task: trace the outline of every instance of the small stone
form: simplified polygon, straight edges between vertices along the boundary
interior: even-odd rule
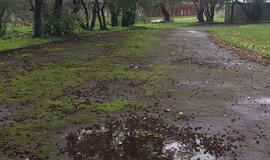
[[[183,112],[178,112],[179,115],[183,115],[185,113]]]
[[[166,109],[165,111],[167,112],[171,112],[171,109]]]

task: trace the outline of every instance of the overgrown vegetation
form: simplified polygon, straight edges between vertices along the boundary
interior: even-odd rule
[[[262,56],[262,57],[270,59],[270,46],[268,45],[270,41],[270,29],[268,25],[245,25],[247,26],[229,27],[224,27],[211,29],[210,31],[215,33],[218,38],[226,42],[228,42],[236,46],[249,51],[255,52]]]

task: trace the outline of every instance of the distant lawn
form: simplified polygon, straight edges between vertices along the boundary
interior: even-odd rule
[[[194,24],[197,24],[197,19],[194,17],[176,17],[172,19],[172,22],[166,22],[152,23],[148,22],[150,23],[144,23],[140,22],[136,24],[136,26],[143,27],[145,27],[153,29],[169,29],[173,28],[182,27]],[[164,18],[160,17],[155,17],[151,19],[155,20],[161,20]]]
[[[39,38],[34,38],[32,37],[33,33],[33,30],[31,26],[20,26],[8,25],[7,32],[5,36],[1,38],[0,39],[0,51],[14,49],[23,47],[28,46],[46,43],[58,40],[60,39],[58,38],[45,37]]]
[[[60,38],[46,37],[38,38],[34,38],[32,37],[33,33],[33,30],[31,25],[26,26],[22,26],[14,25],[9,24],[7,33],[4,37],[0,38],[0,51],[6,50],[15,49],[28,46],[41,44],[56,41],[62,39]],[[198,23],[196,17],[194,16],[184,16],[180,17],[173,17],[173,18],[172,22],[166,23],[163,22],[159,23],[153,23],[147,22],[149,23],[137,22],[136,26],[141,27],[145,27],[151,29],[168,29],[187,26]],[[123,27],[111,27],[110,25],[107,26],[109,30],[104,31],[100,31],[98,21],[93,31],[84,31],[81,29],[76,30],[74,33],[76,34],[91,35],[109,32],[118,31],[127,29],[129,28]],[[222,22],[224,21],[224,17],[217,16],[215,19],[215,22]],[[148,18],[151,19],[156,19],[154,20],[162,19],[162,17],[156,17],[154,18]],[[108,19],[108,23],[109,25],[109,20]]]
[[[232,44],[245,50],[254,52],[261,55],[262,57],[270,59],[270,25],[245,25],[247,26],[228,27],[216,28],[208,30],[211,32],[214,32],[218,38],[226,42],[228,42]]]

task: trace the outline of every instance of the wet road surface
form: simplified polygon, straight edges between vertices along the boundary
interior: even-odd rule
[[[194,132],[203,134],[207,137],[214,136],[222,137],[225,141],[237,145],[236,152],[237,156],[221,157],[224,159],[259,160],[266,160],[270,159],[270,150],[269,148],[270,142],[270,73],[269,66],[251,62],[239,56],[235,53],[219,47],[212,42],[206,32],[209,26],[195,26],[170,30],[163,33],[161,42],[155,46],[152,56],[140,63],[140,67],[151,64],[156,65],[176,66],[178,68],[170,71],[173,76],[165,83],[161,85],[160,89],[169,94],[160,96],[141,99],[143,102],[158,100],[156,104],[157,109],[149,109],[147,113],[154,116],[157,115],[162,119],[179,127],[190,127]],[[188,116],[188,121],[179,120],[175,120],[172,116],[172,110]]]

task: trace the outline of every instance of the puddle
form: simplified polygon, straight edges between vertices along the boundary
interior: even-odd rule
[[[257,102],[261,104],[270,104],[270,97],[265,97],[257,99]]]
[[[128,117],[117,121],[108,123],[104,126],[98,125],[94,125],[77,131],[77,132],[68,134],[66,137],[68,144],[66,151],[68,152],[70,157],[74,160],[150,160],[198,160],[196,159],[205,160],[214,160],[224,156],[233,151],[231,150],[232,146],[223,144],[222,139],[216,138],[208,138],[193,132],[186,128],[180,128],[167,124],[159,119],[152,117],[144,117],[131,114],[126,116]]]
[[[197,31],[187,31],[188,33],[192,33],[196,34],[197,33],[201,33]]]

